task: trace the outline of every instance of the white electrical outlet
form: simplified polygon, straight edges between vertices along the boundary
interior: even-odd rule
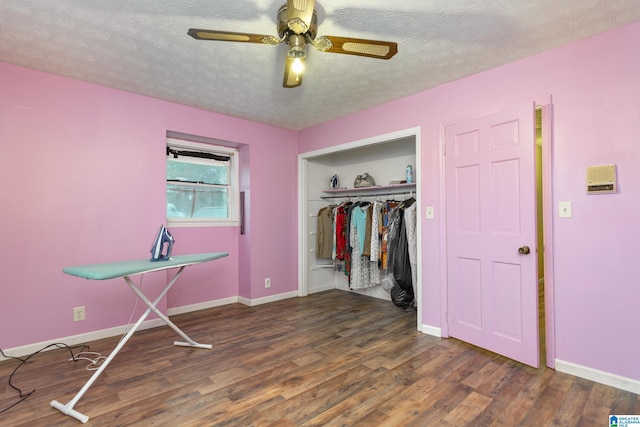
[[[78,307],[74,307],[73,310],[73,321],[76,322],[85,320],[85,308],[84,306],[80,306]]]
[[[265,278],[265,288],[270,288],[271,286],[271,279],[269,278]]]

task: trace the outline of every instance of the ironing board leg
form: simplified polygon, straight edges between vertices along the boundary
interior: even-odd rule
[[[64,414],[72,417],[84,423],[88,421],[89,417],[73,409],[75,405],[106,368],[146,318],[151,311],[151,309],[147,309],[140,318],[118,344],[103,363],[98,368],[75,396],[66,404],[62,404],[55,400],[51,401],[51,406],[57,409]]]
[[[186,266],[182,266],[154,301],[153,303],[145,296],[128,276],[124,276],[124,280],[132,289],[145,303],[148,307],[139,319],[120,341],[111,353],[93,374],[80,390],[67,404],[63,404],[55,400],[51,401],[50,405],[64,414],[72,417],[84,423],[88,421],[89,417],[75,410],[74,406],[82,397],[106,368],[121,349],[140,326],[152,311],[158,316],[188,342],[184,343],[174,343],[174,345],[183,345],[192,347],[212,349],[211,345],[197,343],[191,339],[178,328],[163,314],[156,307],[156,306],[173,285]]]
[[[173,345],[200,348],[212,349],[212,344],[201,344],[194,341],[173,323],[169,318],[156,308],[156,305],[166,292],[161,293],[161,297],[152,303],[142,292],[128,276],[124,278],[130,287],[147,306],[172,329],[183,338],[186,342],[175,341]],[[182,272],[184,267],[181,267],[168,284],[166,290],[172,286]]]

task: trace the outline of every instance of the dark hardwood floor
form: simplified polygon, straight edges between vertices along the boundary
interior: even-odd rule
[[[399,311],[388,302],[340,291],[330,291],[253,307],[235,304],[172,317],[173,321],[196,341],[215,344],[213,350],[176,347],[171,344],[178,336],[166,326],[136,333],[74,408],[90,417],[88,425],[101,426],[421,426],[607,426],[609,414],[640,414],[640,396],[545,368],[535,369],[453,339],[441,339],[416,332],[416,314]],[[12,382],[24,391],[36,390],[32,396],[0,415],[0,426],[76,426],[82,423],[48,406],[52,399],[67,404],[92,373],[85,370],[86,362],[68,362],[68,350],[53,350],[36,355],[14,375]],[[18,362],[9,359],[0,363],[0,409],[16,401],[19,395],[8,386],[8,377]],[[117,342],[119,337],[89,343],[92,350],[108,355]]]

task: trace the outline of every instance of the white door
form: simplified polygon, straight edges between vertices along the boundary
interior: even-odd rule
[[[454,123],[445,128],[447,232],[447,260],[449,331],[451,336],[535,367],[539,366],[536,231],[535,134],[535,111],[533,103],[524,103],[505,110]]]

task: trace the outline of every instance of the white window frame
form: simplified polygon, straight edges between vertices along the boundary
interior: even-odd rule
[[[167,137],[166,146],[173,149],[206,152],[214,154],[226,155],[230,157],[229,164],[230,171],[229,175],[228,196],[228,218],[181,218],[167,217],[167,226],[172,227],[206,227],[229,226],[239,226],[239,171],[238,150],[225,146],[195,142]],[[164,209],[167,210],[166,189],[166,171],[165,173],[165,200]],[[200,163],[201,161],[194,158],[190,163]]]

